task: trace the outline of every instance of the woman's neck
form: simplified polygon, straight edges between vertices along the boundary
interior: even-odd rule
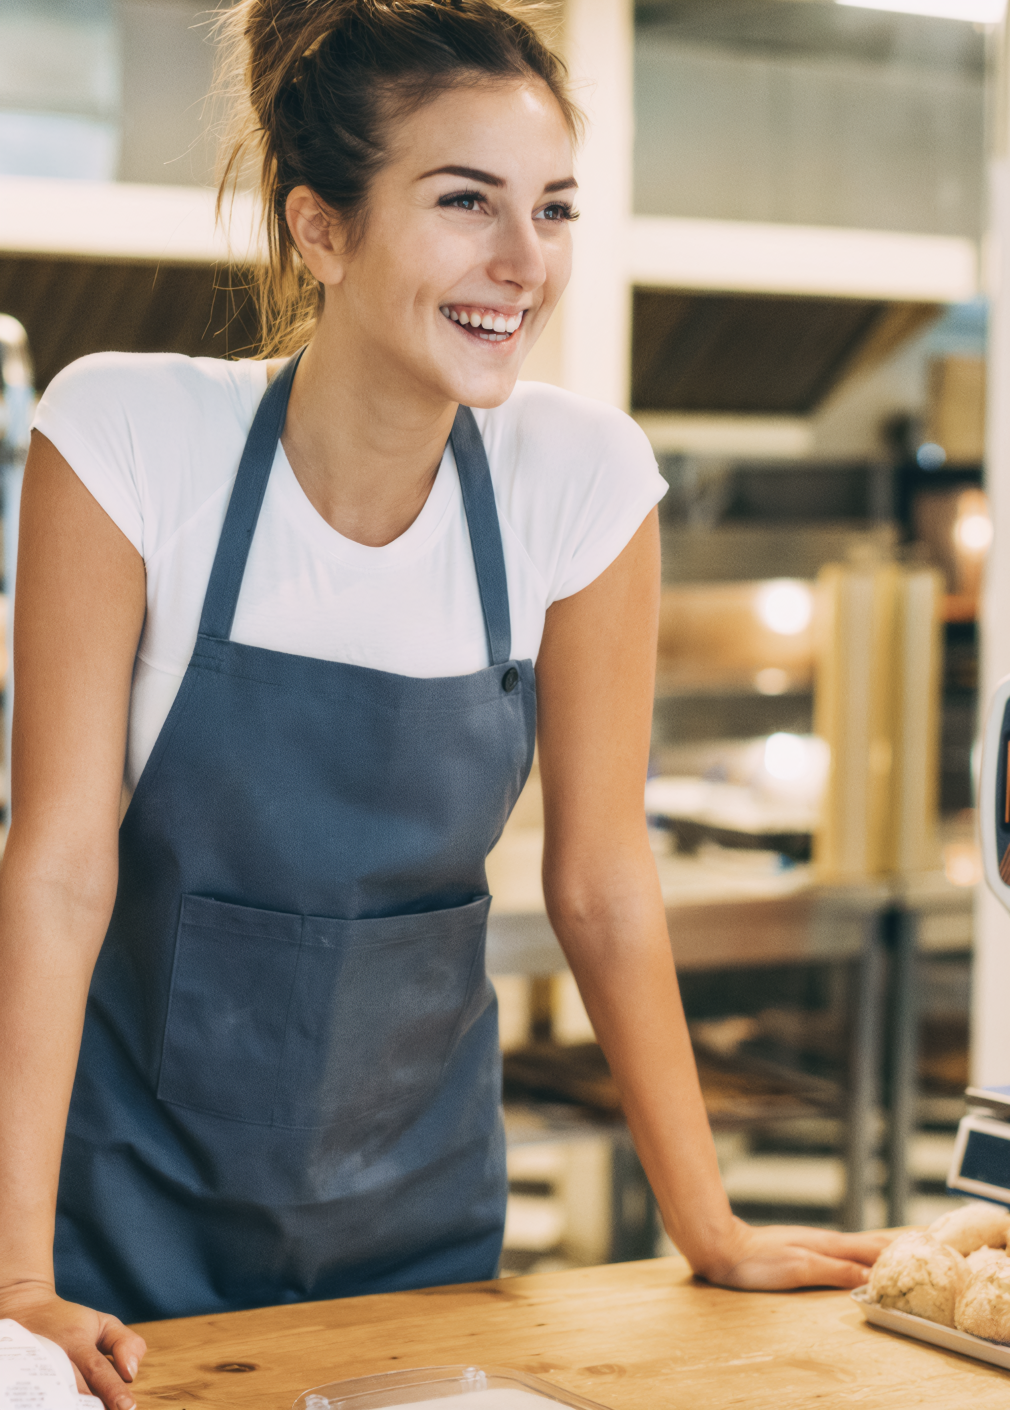
[[[456,412],[456,404],[427,399],[390,385],[387,369],[370,366],[367,351],[349,345],[324,316],[302,358],[293,385],[282,443],[297,480],[316,511],[341,535],[367,546],[384,546],[401,536],[417,518],[432,488]]]

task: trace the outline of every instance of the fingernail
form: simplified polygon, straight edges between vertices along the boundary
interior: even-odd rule
[[[135,1410],[136,1402],[130,1396],[124,1395],[117,1398],[115,1402],[115,1410]]]
[[[137,1359],[133,1357],[128,1357],[126,1363],[126,1368],[132,1381],[136,1376],[138,1371],[138,1363]]]

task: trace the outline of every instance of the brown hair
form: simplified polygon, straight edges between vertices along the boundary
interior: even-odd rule
[[[501,81],[539,78],[554,96],[573,136],[581,130],[581,115],[568,94],[566,68],[531,23],[539,8],[516,0],[240,0],[220,18],[226,81],[236,106],[218,199],[219,214],[247,168],[257,169],[268,258],[255,277],[263,356],[288,354],[307,341],[319,313],[321,291],[298,257],[285,220],[287,195],[298,185],[307,185],[344,222],[353,243],[364,233],[370,182],[385,160],[388,127],[448,89],[490,78]]]

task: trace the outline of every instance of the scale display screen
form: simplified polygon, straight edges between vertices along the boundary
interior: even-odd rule
[[[979,1116],[968,1116],[961,1120],[947,1186],[958,1191],[1010,1205],[1010,1124]]]
[[[969,1135],[961,1165],[961,1177],[995,1186],[1010,1187],[1010,1141],[987,1133],[975,1131]]]

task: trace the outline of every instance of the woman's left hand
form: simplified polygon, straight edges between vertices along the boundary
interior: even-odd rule
[[[712,1267],[695,1270],[707,1280],[722,1286],[748,1290],[773,1291],[815,1286],[854,1289],[866,1283],[872,1263],[895,1236],[893,1231],[842,1233],[799,1226],[772,1226],[755,1228],[735,1218],[729,1247]]]

